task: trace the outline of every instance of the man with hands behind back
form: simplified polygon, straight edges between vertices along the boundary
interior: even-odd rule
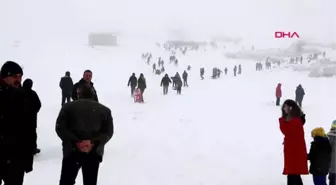
[[[97,180],[99,165],[102,160],[105,144],[109,141],[113,134],[113,121],[110,109],[92,99],[95,94],[90,85],[82,85],[77,90],[78,100],[66,104],[62,107],[56,122],[56,132],[62,141],[63,149],[63,154],[62,167],[60,181],[59,185],[74,185],[79,169],[82,169],[84,185],[97,185]]]

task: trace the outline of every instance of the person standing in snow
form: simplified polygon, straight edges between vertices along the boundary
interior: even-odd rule
[[[298,104],[301,108],[302,106],[302,104],[303,98],[305,94],[305,92],[301,85],[302,84],[299,84],[296,89],[295,94],[295,100]]]
[[[177,78],[176,81],[176,86],[177,94],[181,94],[182,88],[182,82],[181,78]]]
[[[61,109],[57,118],[55,130],[60,139],[62,140],[63,152],[62,166],[59,185],[74,185],[79,169],[82,169],[84,185],[97,185],[97,181],[99,166],[103,159],[104,148],[113,135],[114,130],[113,127],[113,120],[110,109],[94,100],[95,95],[90,84],[85,84],[78,87],[77,91],[78,93],[78,100],[65,104]]]
[[[131,96],[133,97],[134,92],[137,85],[137,76],[136,78],[135,73],[132,73],[132,75],[129,79],[127,86],[131,86]]]
[[[237,70],[237,66],[235,65],[233,69],[234,75],[235,76],[236,76]]]
[[[170,78],[169,78],[168,74],[164,74],[166,75],[162,78],[160,86],[162,87],[163,85],[163,95],[166,95],[168,92],[169,84],[172,83]]]
[[[145,90],[147,86],[145,77],[144,77],[143,73],[141,73],[138,79],[138,88],[140,89],[141,93],[141,97],[142,101],[140,102],[144,102],[144,100],[143,95]]]
[[[61,105],[63,106],[65,103],[65,101],[68,102],[72,101],[70,100],[73,89],[73,82],[71,76],[70,78],[70,73],[68,70],[65,74],[65,76],[61,78],[59,85],[62,91],[62,98]]]
[[[280,100],[282,96],[282,89],[281,88],[282,84],[280,83],[279,82],[276,88],[276,94],[275,92],[276,98],[276,106],[280,106]]]
[[[308,155],[308,159],[310,162],[310,172],[313,176],[314,185],[327,185],[327,174],[328,176],[331,161],[331,157],[332,149],[328,138],[323,128],[319,127],[321,128],[316,128],[312,130],[311,135],[313,139],[313,141],[311,145],[310,151]]]
[[[287,176],[287,185],[303,185],[301,175],[309,174],[308,169],[308,159],[303,126],[304,124],[302,117],[302,112],[300,108],[295,101],[291,100],[287,100],[283,103],[282,110],[282,115],[279,119],[280,129],[285,138],[283,143],[284,147],[284,167],[283,174]]]
[[[175,86],[177,93],[177,94],[181,94],[182,87],[183,83],[182,85],[182,80],[178,72],[177,72],[175,76],[174,77],[173,81],[175,82]]]
[[[204,80],[204,76],[205,70],[204,68],[200,68],[200,76],[202,80]]]
[[[0,82],[0,146],[1,150],[0,155],[0,181],[2,180],[7,185],[23,185],[25,173],[29,173],[33,170],[34,152],[36,148],[36,129],[34,124],[30,121],[28,121],[28,111],[30,106],[26,100],[26,96],[24,91],[21,87],[21,82],[23,74],[22,68],[16,63],[8,60],[1,68],[0,77],[1,77]]]
[[[332,150],[331,158],[331,162],[329,172],[329,185],[336,185],[336,121],[335,119],[332,123],[331,129],[330,130],[327,135],[328,135]]]
[[[73,100],[78,100],[77,94],[78,96],[77,89],[81,86],[82,86],[86,84],[89,84],[90,85],[92,89],[94,94],[92,98],[94,98],[92,99],[98,102],[98,98],[97,93],[94,87],[94,84],[92,82],[92,71],[90,70],[85,70],[83,74],[83,78],[73,86],[72,97]]]
[[[238,69],[238,74],[241,74],[242,73],[242,69],[241,64],[239,64]]]
[[[41,108],[41,102],[38,95],[37,94],[32,88],[33,86],[33,82],[32,80],[28,78],[23,83],[23,88],[25,91],[26,97],[29,104],[29,112],[28,117],[29,115],[29,120],[35,127],[35,131],[37,127],[37,115]],[[37,143],[36,144],[36,148],[34,152],[34,154],[36,154],[40,153],[41,149],[37,148]],[[36,134],[35,132],[36,136],[35,142],[37,142],[37,133]]]
[[[152,67],[153,71],[154,74],[156,70],[156,63],[153,63]],[[160,60],[159,63],[160,64]],[[161,65],[159,65],[159,66],[160,66]]]
[[[183,85],[184,87],[188,87],[188,74],[185,70],[182,75],[183,81]]]

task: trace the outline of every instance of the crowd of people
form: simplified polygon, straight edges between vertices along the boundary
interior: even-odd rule
[[[61,109],[56,121],[55,130],[62,143],[63,158],[59,185],[74,185],[79,169],[83,170],[83,180],[85,185],[96,185],[97,181],[99,165],[103,161],[104,147],[112,137],[114,132],[111,110],[99,102],[97,92],[92,81],[92,70],[85,70],[82,79],[74,84],[69,71],[65,72],[65,76],[61,78],[59,85],[62,92]],[[41,151],[37,146],[37,116],[41,106],[41,102],[37,94],[33,89],[33,79],[27,79],[21,84],[23,69],[16,62],[8,61],[2,66],[0,73],[0,149],[0,185],[4,182],[7,185],[23,185],[25,173],[33,171],[34,156]],[[312,174],[315,185],[327,185],[327,175],[329,180],[329,185],[336,185],[336,147],[336,120],[334,120],[328,133],[321,127],[316,128],[311,131],[312,141],[309,153],[306,146],[304,135],[304,125],[306,121],[305,115],[302,110],[302,103],[305,92],[300,83],[295,90],[295,100],[285,100],[281,107],[282,115],[279,119],[280,130],[284,136],[284,167],[283,174],[287,176],[287,185],[303,185],[301,175]],[[163,89],[163,95],[167,95],[171,83],[177,94],[181,94],[182,87],[189,87],[187,71],[192,68],[188,66],[187,70],[183,70],[182,78],[178,72],[171,78],[167,73],[162,78],[160,85]],[[135,72],[130,77],[127,84],[130,88],[132,98],[138,91],[140,95],[139,102],[144,102],[143,94],[147,86],[145,76],[141,73],[137,79]],[[282,92],[280,82],[276,88],[276,105],[280,106]],[[153,72],[157,74],[156,64],[160,67],[159,71],[164,73],[164,62],[160,56],[158,64],[153,63]],[[212,78],[219,78],[222,71],[218,68],[214,68]],[[242,73],[241,64],[233,68],[234,75]],[[151,53],[142,55],[149,64],[152,57]],[[201,79],[204,79],[204,68],[200,68]],[[176,57],[170,57],[176,66],[178,62]],[[258,63],[255,69],[262,70],[262,65]],[[308,169],[308,161],[310,161],[310,166]],[[225,68],[225,74],[229,71]]]
[[[92,71],[86,70],[83,75],[83,78],[73,86],[69,71],[61,80],[60,85],[62,92],[62,107],[56,120],[55,131],[62,142],[62,149],[63,153],[62,166],[59,185],[74,185],[79,169],[82,169],[83,175],[83,180],[85,185],[96,185],[97,181],[99,165],[103,161],[104,147],[113,135],[114,130],[113,125],[113,120],[110,109],[98,102],[97,94],[91,81],[92,77]],[[3,65],[0,72],[0,151],[0,184],[9,185],[23,185],[25,174],[33,171],[34,156],[40,152],[36,145],[37,137],[36,129],[37,125],[37,115],[41,107],[41,103],[36,92],[32,90],[33,82],[31,79],[26,79],[21,86],[23,71],[21,66],[16,63],[11,61],[7,61]],[[75,100],[71,102],[70,95],[73,100]],[[69,103],[64,103],[66,99]]]
[[[279,119],[280,129],[284,137],[284,165],[283,174],[287,176],[287,185],[303,185],[301,175],[312,174],[314,185],[327,185],[327,175],[329,180],[329,185],[336,185],[336,180],[335,178],[336,174],[335,167],[336,169],[336,120],[332,121],[331,129],[327,134],[322,127],[315,128],[311,132],[312,140],[309,153],[307,150],[304,133],[305,115],[298,104],[293,100],[286,100],[282,106],[282,115]],[[308,161],[310,161],[310,166],[308,169]]]

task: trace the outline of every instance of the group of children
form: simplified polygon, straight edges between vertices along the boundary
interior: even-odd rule
[[[323,128],[316,128],[312,130],[311,134],[313,141],[311,144],[310,151],[308,155],[308,159],[310,162],[310,166],[309,171],[313,176],[313,180],[315,185],[327,185],[327,176],[329,173],[329,185],[336,185],[336,150],[336,120],[333,120],[331,128],[327,135]]]

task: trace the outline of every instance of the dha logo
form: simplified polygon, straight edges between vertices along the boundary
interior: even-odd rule
[[[275,38],[279,39],[284,38],[291,38],[295,37],[296,38],[300,38],[299,34],[296,32],[288,32],[276,31],[274,34]]]

